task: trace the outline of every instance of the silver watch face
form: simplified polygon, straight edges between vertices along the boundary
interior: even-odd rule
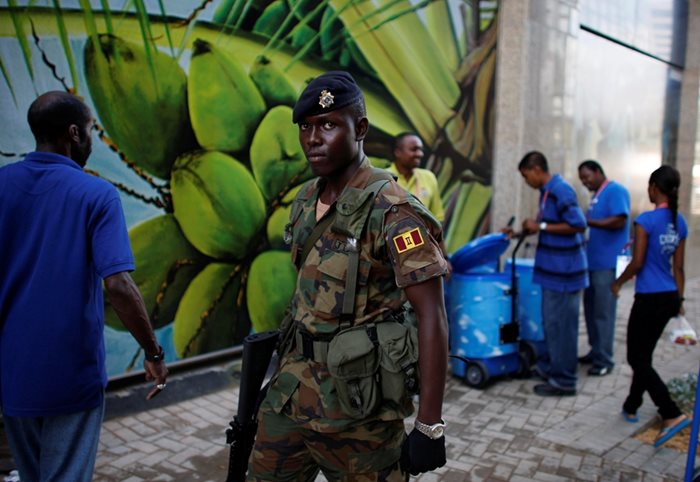
[[[429,428],[431,438],[436,439],[437,439],[443,436],[445,427],[443,424],[437,424]]]

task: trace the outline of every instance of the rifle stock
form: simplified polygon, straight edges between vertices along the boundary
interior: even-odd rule
[[[262,399],[261,388],[271,359],[279,337],[279,331],[269,331],[247,336],[243,343],[242,368],[239,399],[237,413],[226,432],[227,442],[230,446],[229,463],[227,482],[244,482],[246,475],[248,460],[254,443],[257,426],[257,410]]]

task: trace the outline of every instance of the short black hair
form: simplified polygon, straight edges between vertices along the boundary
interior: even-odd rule
[[[594,172],[600,172],[603,176],[605,175],[604,171],[602,167],[597,161],[593,160],[585,160],[578,166],[578,170],[585,169],[583,168],[590,170]]]
[[[548,172],[548,165],[546,157],[541,152],[537,151],[530,151],[522,158],[518,166],[518,170],[531,169],[536,166],[540,167],[544,172]]]
[[[53,91],[43,94],[33,101],[28,111],[27,118],[30,128],[37,142],[50,142],[58,140],[65,132],[68,127],[73,124],[83,128],[88,125],[92,117],[90,110],[81,99],[70,93],[59,91]]]
[[[420,136],[416,133],[411,131],[407,131],[399,134],[395,136],[393,145],[393,149],[392,152],[399,147],[401,143],[406,137],[412,137],[410,136],[418,137],[420,140]]]

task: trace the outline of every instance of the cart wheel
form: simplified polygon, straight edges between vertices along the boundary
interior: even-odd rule
[[[486,368],[479,360],[474,362],[469,362],[466,368],[465,375],[465,380],[466,384],[474,388],[483,388],[489,380],[489,376]]]
[[[537,357],[535,345],[528,341],[521,341],[519,348],[519,354],[523,356],[526,361],[528,369],[534,365]]]

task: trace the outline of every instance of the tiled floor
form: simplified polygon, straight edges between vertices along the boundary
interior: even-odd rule
[[[447,423],[448,462],[445,467],[417,478],[423,482],[504,481],[662,481],[681,480],[685,465],[685,454],[669,448],[656,448],[633,439],[632,435],[655,417],[655,410],[648,398],[640,413],[642,420],[638,425],[622,421],[619,412],[630,381],[631,371],[625,360],[625,342],[626,322],[632,302],[632,292],[629,286],[623,293],[619,303],[615,355],[617,365],[612,374],[604,377],[589,377],[583,367],[579,370],[579,389],[576,397],[542,398],[531,393],[535,380],[509,379],[500,380],[483,390],[471,389],[457,379],[451,379],[447,387],[444,417]],[[95,480],[104,482],[173,481],[223,481],[229,460],[224,432],[237,401],[237,384],[232,382],[230,387],[182,402],[106,421],[100,443]],[[665,380],[682,373],[698,373],[698,347],[676,346],[662,339],[655,354],[655,365]],[[687,318],[700,323],[700,278],[691,280],[686,289]],[[587,350],[585,327],[581,321],[579,352]]]

